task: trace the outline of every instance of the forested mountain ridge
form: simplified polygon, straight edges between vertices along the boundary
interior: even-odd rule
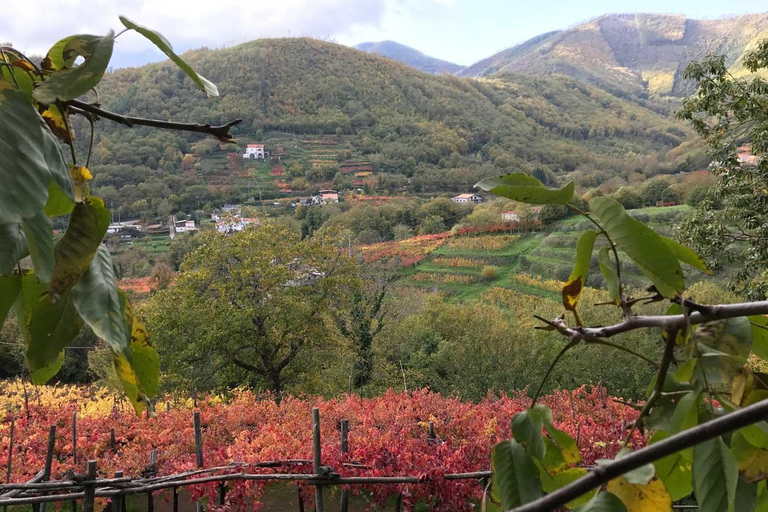
[[[744,52],[753,49],[758,39],[768,36],[768,14],[753,14],[710,20],[688,19],[681,15],[651,14],[610,14],[562,30],[543,34],[478,62],[460,71],[459,76],[474,77],[501,76],[511,74],[521,74],[538,76],[561,74],[584,80],[612,93],[624,97],[672,96],[679,97],[689,95],[693,85],[683,79],[682,74],[688,62],[701,59],[710,53],[725,54],[730,70],[737,75],[743,72],[740,59]]]
[[[463,68],[463,66],[429,56],[420,51],[405,45],[392,41],[381,41],[379,42],[366,42],[353,46],[358,50],[383,56],[400,62],[418,70],[431,74],[456,73]]]
[[[367,159],[377,174],[389,179],[388,192],[405,188],[415,192],[466,191],[480,178],[509,170],[538,170],[552,177],[578,171],[588,187],[605,178],[637,172],[672,172],[687,161],[691,137],[688,127],[569,77],[507,77],[488,81],[425,74],[391,60],[335,44],[304,38],[259,40],[220,50],[198,50],[185,53],[186,60],[219,86],[220,98],[209,100],[169,62],[116,71],[105,77],[100,88],[102,106],[122,114],[188,122],[222,123],[239,117],[244,122],[234,132],[241,143],[256,141],[260,134],[278,131],[306,138],[306,134],[329,134],[344,137],[352,156]],[[241,198],[222,186],[214,191],[200,175],[182,167],[182,156],[199,148],[199,136],[102,124],[94,154],[94,187],[113,187],[114,204],[124,205],[145,199],[151,203],[170,198],[172,209]],[[307,161],[283,161],[289,172],[287,179],[305,178],[311,183],[322,178]],[[324,168],[326,180],[334,177],[333,167]],[[196,197],[185,199],[191,187]],[[124,214],[139,214],[138,208]],[[227,172],[224,158],[221,172]],[[601,176],[588,178],[595,171]]]

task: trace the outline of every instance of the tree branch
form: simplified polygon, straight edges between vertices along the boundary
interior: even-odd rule
[[[66,106],[71,106],[75,108],[129,127],[133,127],[138,125],[171,130],[201,133],[213,136],[223,143],[232,143],[234,140],[229,132],[230,128],[240,123],[242,119],[236,119],[223,125],[213,126],[209,124],[181,123],[127,116],[118,114],[104,110],[95,105],[76,100],[71,100],[66,102]]]
[[[677,452],[765,419],[768,414],[768,400],[760,402],[674,435],[655,444],[648,446],[622,458],[596,467],[589,474],[562,488],[539,499],[511,510],[510,512],[548,512],[558,509],[572,500],[628,472]]]
[[[636,316],[630,317],[620,323],[609,326],[595,327],[568,327],[563,319],[559,318],[552,322],[545,322],[567,338],[591,341],[603,338],[607,338],[630,331],[642,328],[652,328],[657,327],[671,331],[684,329],[688,324],[688,319],[691,325],[696,325],[722,319],[768,314],[768,301],[753,302],[722,305],[706,305],[706,312],[694,311],[686,319],[686,315],[650,316]]]

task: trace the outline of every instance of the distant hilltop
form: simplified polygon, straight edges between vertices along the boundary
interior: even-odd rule
[[[411,47],[392,41],[383,41],[379,42],[366,42],[356,45],[355,48],[368,53],[372,53],[398,61],[420,71],[432,74],[441,74],[445,73],[454,74],[461,70],[462,66],[443,60],[431,57]]]

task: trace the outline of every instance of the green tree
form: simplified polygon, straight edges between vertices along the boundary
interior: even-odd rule
[[[742,60],[744,68],[752,74],[738,78],[731,74],[723,56],[712,56],[701,62],[691,63],[685,71],[685,77],[697,83],[696,93],[684,102],[678,116],[691,122],[695,130],[704,138],[713,161],[711,171],[718,180],[708,197],[702,197],[696,208],[680,227],[679,235],[706,258],[715,270],[733,264],[732,286],[752,298],[765,298],[768,294],[768,281],[765,270],[768,265],[768,196],[765,192],[768,161],[764,156],[768,150],[768,81],[763,76],[768,67],[768,39],[763,39],[753,51],[747,53]],[[746,146],[755,158],[739,158],[736,151],[739,145]]]
[[[657,202],[664,201],[668,190],[672,184],[665,179],[655,179],[648,182],[641,191],[641,195],[644,205],[649,206],[655,206]]]
[[[634,189],[627,187],[621,187],[613,196],[613,198],[620,202],[625,209],[635,209],[643,207],[643,198]]]
[[[147,306],[148,322],[167,371],[186,379],[194,378],[198,390],[233,385],[245,381],[254,386],[266,386],[279,395],[289,386],[297,381],[302,370],[297,364],[310,350],[323,348],[335,335],[328,317],[330,311],[344,311],[348,297],[347,291],[357,280],[356,265],[329,240],[301,239],[299,235],[283,227],[268,224],[261,227],[229,235],[207,233],[199,248],[185,258],[180,271],[172,285],[154,295]]]
[[[437,215],[431,215],[424,218],[420,223],[418,229],[418,235],[424,235],[435,234],[440,233],[446,231],[446,224],[443,218]]]

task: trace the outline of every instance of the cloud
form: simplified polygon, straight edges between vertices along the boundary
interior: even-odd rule
[[[44,54],[55,41],[70,34],[81,33],[105,34],[110,28],[119,30],[121,26],[117,16],[123,14],[137,22],[161,32],[180,50],[202,46],[219,47],[264,37],[309,36],[321,38],[335,38],[352,26],[365,26],[375,29],[396,0],[233,0],[226,2],[214,2],[207,0],[26,0],[8,2],[0,19],[0,37],[23,51],[33,54]],[[146,55],[151,45],[138,35],[128,33],[117,39],[116,54]]]

